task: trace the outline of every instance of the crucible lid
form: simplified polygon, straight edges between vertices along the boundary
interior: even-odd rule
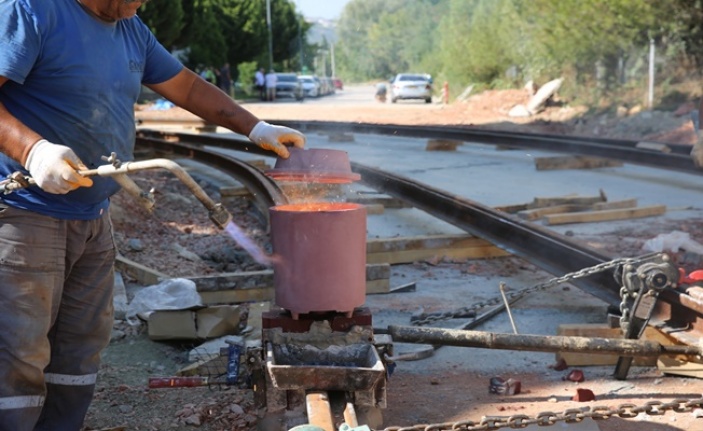
[[[274,179],[280,181],[310,182],[319,183],[349,183],[360,180],[360,175],[352,172],[347,152],[339,150],[321,149],[305,149],[293,147],[289,149],[290,157],[286,159],[277,158],[274,168],[265,172],[269,176]]]

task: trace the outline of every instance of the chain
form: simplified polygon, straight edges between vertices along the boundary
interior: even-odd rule
[[[696,409],[703,408],[703,398],[696,399],[675,399],[669,402],[654,400],[639,406],[631,403],[621,404],[616,408],[604,406],[598,406],[568,409],[561,412],[553,412],[549,411],[541,412],[533,417],[526,415],[498,416],[486,416],[477,422],[466,420],[451,422],[415,425],[406,427],[387,427],[381,431],[483,431],[498,430],[502,428],[521,429],[535,424],[539,426],[551,426],[560,422],[571,423],[576,423],[588,418],[595,420],[605,420],[615,417],[627,419],[636,417],[642,413],[651,416],[660,416],[669,411],[677,413],[689,413]]]
[[[634,258],[619,258],[566,274],[560,277],[553,278],[545,282],[526,289],[506,293],[506,298],[509,302],[514,299],[532,293],[545,290],[552,287],[569,281],[587,277],[605,271],[616,268],[626,263],[637,263],[638,259]],[[425,314],[422,318],[413,320],[412,324],[416,326],[428,325],[437,321],[449,319],[466,317],[471,315],[480,309],[485,307],[497,305],[502,302],[502,296],[497,296],[491,299],[473,304],[472,306],[459,308],[451,311],[432,313]]]

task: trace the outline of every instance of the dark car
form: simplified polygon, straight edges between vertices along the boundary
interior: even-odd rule
[[[276,89],[276,98],[283,98],[287,97],[296,99],[297,100],[303,100],[304,94],[302,85],[295,73],[276,73],[277,78]]]

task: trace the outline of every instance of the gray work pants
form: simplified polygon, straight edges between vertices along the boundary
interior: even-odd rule
[[[93,396],[101,351],[109,342],[113,321],[112,291],[114,283],[113,273],[115,250],[110,220],[107,214],[96,220],[82,221],[57,219],[9,207],[0,202],[0,431],[79,431]]]

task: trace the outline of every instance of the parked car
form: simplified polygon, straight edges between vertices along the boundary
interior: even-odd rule
[[[321,95],[320,90],[320,84],[319,79],[316,79],[316,77],[309,75],[302,75],[297,78],[300,80],[303,90],[305,97],[317,97]]]
[[[276,89],[276,98],[283,98],[287,97],[296,99],[297,100],[303,100],[304,96],[302,84],[298,79],[297,75],[293,73],[276,73],[277,78]]]
[[[334,87],[339,90],[343,90],[343,83],[341,79],[337,78],[333,78]]]
[[[414,74],[402,73],[395,76],[391,82],[390,91],[391,102],[395,104],[398,99],[423,99],[427,103],[431,103],[432,99],[432,80],[430,75],[426,74]]]

